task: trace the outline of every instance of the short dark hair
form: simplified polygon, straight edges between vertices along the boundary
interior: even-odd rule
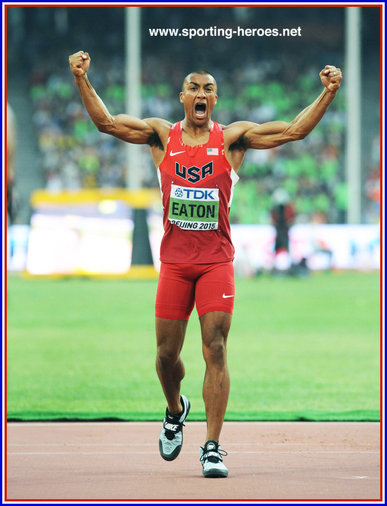
[[[202,69],[198,69],[200,70],[195,70],[186,75],[183,81],[182,86],[182,90],[184,90],[184,86],[185,84],[188,80],[189,76],[193,74],[206,75],[210,75],[214,80],[216,88],[217,88],[217,84],[215,79],[212,75],[211,73],[206,70]]]

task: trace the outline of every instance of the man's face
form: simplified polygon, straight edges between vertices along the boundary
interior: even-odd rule
[[[201,126],[208,122],[211,116],[212,111],[217,102],[217,88],[215,79],[209,74],[200,75],[202,74],[191,73],[184,82],[183,90],[180,94],[180,102],[184,104],[185,113],[187,118],[196,125]]]

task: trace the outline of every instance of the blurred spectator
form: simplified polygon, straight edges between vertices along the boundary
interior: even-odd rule
[[[365,180],[365,186],[366,204],[365,217],[367,223],[379,223],[380,219],[380,136],[374,136],[371,147],[371,153],[370,162],[367,168],[367,172]]]
[[[291,226],[294,222],[295,216],[295,211],[293,205],[291,204],[289,194],[282,188],[277,188],[274,192],[272,196],[273,207],[271,213],[272,223],[276,231],[276,235],[274,249],[274,266],[276,270],[283,271],[289,270],[292,264],[289,249],[289,231]]]
[[[7,196],[7,226],[11,225],[14,221],[15,201],[14,197],[15,169],[14,161],[16,144],[16,125],[14,113],[10,105],[7,102],[7,159],[6,176],[7,186],[6,190]]]

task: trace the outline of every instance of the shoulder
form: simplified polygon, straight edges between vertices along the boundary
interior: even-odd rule
[[[143,121],[147,123],[151,128],[157,132],[157,133],[162,134],[166,132],[169,133],[169,131],[172,125],[172,123],[164,119],[158,118],[153,118],[145,118]]]
[[[221,126],[223,130],[225,147],[231,150],[235,150],[236,149],[245,151],[247,148],[247,139],[245,139],[245,135],[247,131],[258,125],[252,122],[246,121],[239,121],[230,124],[226,126],[222,125]]]
[[[170,128],[172,125],[172,123],[164,119],[155,117],[150,117],[152,118],[144,118],[144,121],[151,126],[155,128],[160,128],[158,127],[165,128]]]

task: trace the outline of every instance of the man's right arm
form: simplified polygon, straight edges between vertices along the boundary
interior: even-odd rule
[[[92,86],[88,79],[87,74],[90,64],[90,54],[80,51],[69,57],[69,64],[80,92],[83,103],[91,118],[99,131],[112,135],[126,142],[138,144],[148,144],[155,134],[159,134],[158,122],[163,128],[165,121],[156,119],[143,120],[127,114],[111,115],[107,108]]]

